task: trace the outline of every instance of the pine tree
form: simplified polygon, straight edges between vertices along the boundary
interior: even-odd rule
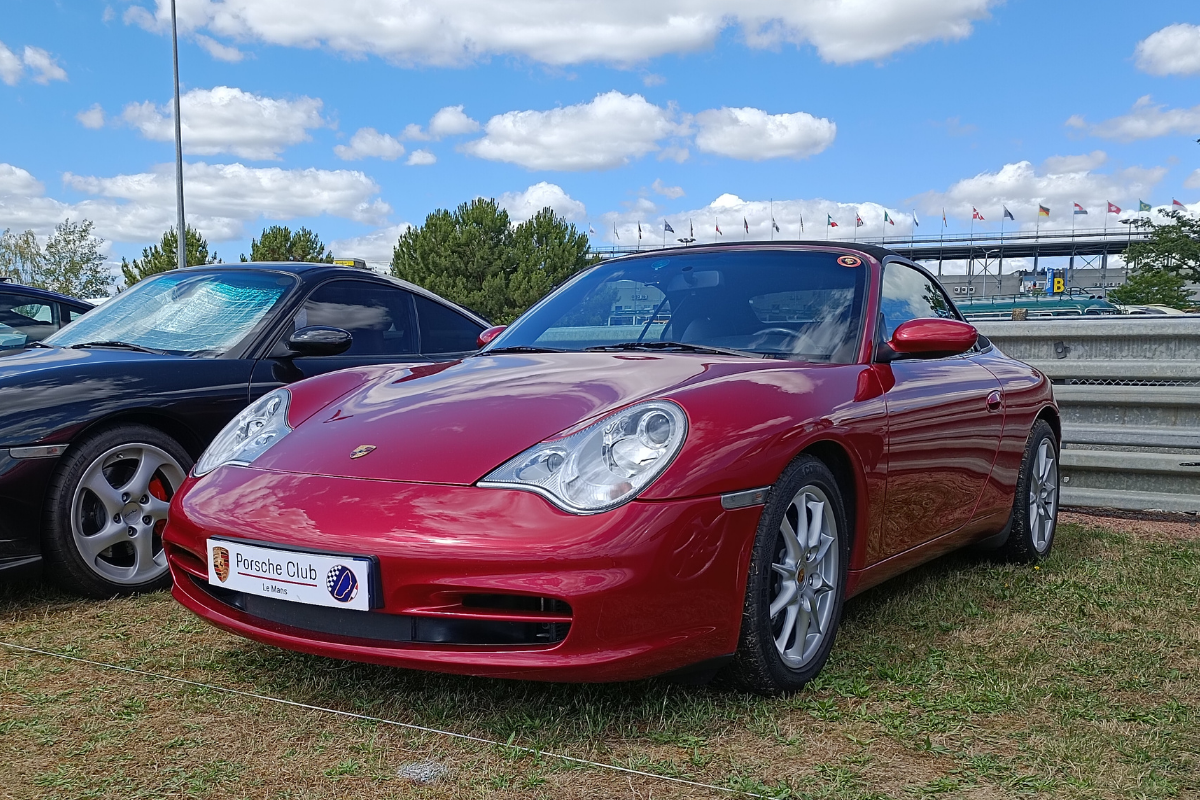
[[[264,229],[260,239],[253,239],[249,259],[243,254],[240,260],[244,262],[292,262],[333,263],[333,253],[326,252],[325,245],[317,234],[304,227],[293,233],[285,226],[276,225]]]
[[[514,226],[507,212],[493,199],[478,198],[451,211],[439,209],[428,215],[423,226],[406,229],[394,249],[391,274],[426,288],[498,323],[509,323],[556,285],[594,261],[588,254],[588,238],[547,207],[529,220]]]
[[[122,258],[121,270],[127,287],[131,287],[139,281],[148,277],[177,268],[177,249],[178,240],[175,227],[165,231],[159,243],[143,249],[141,259],[136,259],[130,262]],[[210,254],[207,241],[193,228],[189,225],[186,230],[186,262],[188,266],[221,263],[215,251]]]

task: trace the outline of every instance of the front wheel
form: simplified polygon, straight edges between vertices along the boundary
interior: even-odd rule
[[[738,651],[729,672],[734,682],[746,690],[772,695],[799,689],[821,671],[832,648],[842,616],[849,554],[849,541],[844,504],[836,481],[827,466],[814,456],[801,455],[787,469],[773,488],[762,516],[751,557]]]
[[[44,553],[48,574],[65,589],[97,599],[164,588],[170,581],[162,540],[170,500],[183,482],[193,460],[177,442],[157,429],[142,425],[120,425],[90,436],[74,445],[63,458],[49,486],[44,539]]]

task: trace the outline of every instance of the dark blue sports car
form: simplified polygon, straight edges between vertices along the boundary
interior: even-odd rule
[[[153,589],[170,581],[161,540],[170,499],[210,440],[252,400],[284,384],[351,366],[451,360],[476,349],[486,320],[418,287],[361,269],[325,264],[259,263],[250,265],[191,267],[147,279],[23,352],[0,359],[0,580],[42,569],[69,590],[98,598]]]

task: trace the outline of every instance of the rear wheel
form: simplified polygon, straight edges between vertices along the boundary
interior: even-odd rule
[[[1033,427],[1026,445],[1017,487],[1009,536],[1000,550],[1001,557],[1019,563],[1036,563],[1049,555],[1055,534],[1059,501],[1058,443],[1051,425],[1039,419]]]
[[[170,501],[183,482],[193,461],[184,449],[170,437],[153,428],[141,425],[122,425],[94,434],[73,446],[63,458],[49,488],[43,549],[48,573],[63,589],[97,598],[156,590],[170,584],[162,541]]]
[[[797,690],[820,672],[834,643],[841,620],[845,591],[849,544],[844,505],[837,483],[829,469],[817,458],[804,455],[794,461],[772,489],[771,496],[761,518],[750,564],[738,651],[730,668],[730,677],[742,688],[767,695]]]

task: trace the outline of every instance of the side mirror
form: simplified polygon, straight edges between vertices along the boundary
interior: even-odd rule
[[[957,355],[965,352],[975,345],[978,338],[978,331],[972,325],[957,320],[938,318],[911,319],[901,324],[895,329],[892,339],[888,344],[895,353],[907,355]]]
[[[482,348],[491,342],[508,327],[504,325],[490,327],[481,332],[477,338],[477,345]]]
[[[324,326],[309,326],[295,331],[287,340],[287,346],[299,356],[334,356],[342,354],[350,348],[353,343],[353,337],[351,333],[343,329]]]

